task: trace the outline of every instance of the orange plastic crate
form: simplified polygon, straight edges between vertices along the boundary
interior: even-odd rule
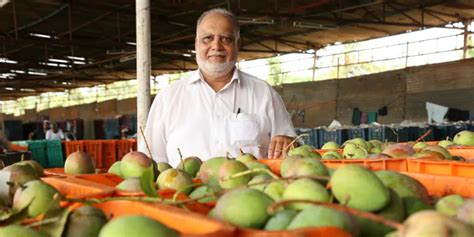
[[[456,147],[452,147],[448,148],[449,153],[454,156],[459,156],[464,158],[467,160],[474,160],[474,146],[454,146]]]
[[[454,176],[446,176],[427,174],[422,173],[404,172],[400,172],[416,179],[425,186],[428,191],[429,195],[433,196],[440,197],[452,194],[457,194],[462,196],[466,198],[474,197],[474,178],[470,178]]]
[[[57,189],[59,193],[63,195],[68,198],[102,198],[111,196],[114,192],[114,188],[102,184],[89,181],[72,177],[66,176],[58,176],[56,177],[46,177],[42,178],[43,181],[51,185]]]
[[[437,175],[454,176],[474,178],[474,163],[471,163],[459,161],[432,160],[431,160],[425,160],[411,159],[407,161],[407,172],[413,172],[429,174]]]
[[[407,171],[407,159],[403,158],[396,159],[349,159],[351,160],[346,159],[342,159],[320,160],[329,168],[338,168],[345,165],[350,164],[358,164],[364,166],[373,170],[384,170],[403,171]],[[276,174],[280,176],[280,166],[284,159],[260,159],[259,162],[263,163],[270,167],[271,171]]]
[[[84,180],[86,180],[105,185],[112,187],[114,187],[118,184],[124,180],[120,177],[114,174],[108,173],[86,174],[69,175],[64,173],[64,168],[49,168],[44,170],[46,176],[50,177],[59,176],[66,176]]]
[[[317,228],[305,228],[288,231],[269,231],[250,229],[243,228],[239,228],[234,236],[241,237],[351,237],[352,235],[342,229],[335,227],[319,227]]]
[[[117,149],[117,159],[120,160],[122,159],[124,155],[128,153],[132,150],[132,151],[136,151],[137,149],[137,144],[136,140],[128,139],[121,139],[123,140],[118,140],[117,143],[118,148]]]
[[[79,150],[80,151],[84,151],[84,142],[82,141],[65,141],[64,144],[65,144],[66,156],[66,157],[70,154],[74,152]]]
[[[103,168],[109,168],[111,167],[113,163],[117,161],[117,140],[102,140],[102,153],[103,151],[102,160]]]
[[[113,218],[130,215],[143,215],[154,219],[182,233],[182,237],[188,237],[192,236],[196,237],[200,236],[213,237],[234,237],[235,228],[230,225],[223,222],[212,219],[200,214],[191,212],[180,208],[158,203],[147,203],[131,201],[111,201],[93,205],[101,209],[109,216]]]
[[[103,168],[103,160],[102,155],[103,157],[102,147],[103,141],[101,140],[85,140],[83,141],[84,143],[86,152],[90,155],[95,162],[96,168]]]
[[[372,170],[382,170],[403,171],[407,171],[407,158],[400,158],[394,159],[388,158],[390,159],[345,159],[321,160],[325,165],[330,168],[338,168],[344,165],[351,164],[358,164],[366,167]]]

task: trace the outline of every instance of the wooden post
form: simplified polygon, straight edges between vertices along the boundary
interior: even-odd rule
[[[137,135],[138,143],[143,142],[143,137],[140,131],[140,128],[146,129],[145,128],[150,105],[150,83],[151,61],[151,56],[150,21],[150,0],[136,0],[136,45],[137,57],[136,61],[137,63],[137,84],[138,88],[137,101]]]

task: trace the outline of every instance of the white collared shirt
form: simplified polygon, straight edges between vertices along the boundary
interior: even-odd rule
[[[251,153],[259,158],[266,157],[269,143],[272,137],[277,135],[296,136],[290,117],[280,96],[268,83],[249,74],[235,70],[231,80],[224,88],[217,93],[205,82],[198,70],[191,72],[185,77],[159,93],[155,98],[150,110],[145,131],[146,140],[149,144],[153,159],[160,162],[167,162],[175,168],[180,161],[178,147],[184,158],[190,156],[198,156],[202,161],[219,156],[224,156],[228,153],[234,157],[240,154],[239,148],[247,153]],[[138,147],[139,151],[150,154],[143,141]]]

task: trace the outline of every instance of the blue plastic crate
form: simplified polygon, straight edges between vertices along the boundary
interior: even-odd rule
[[[408,140],[411,141],[415,141],[419,138],[429,130],[432,130],[431,133],[426,136],[423,140],[426,141],[433,141],[435,140],[434,135],[434,129],[430,127],[409,127],[409,136]]]
[[[46,147],[47,149],[47,140],[38,140],[34,141],[28,141],[28,150],[31,151],[32,155],[32,159],[38,162],[41,166],[46,167],[48,167],[47,154]]]
[[[386,141],[385,140],[385,127],[383,126],[378,126],[376,127],[369,127],[368,130],[367,136],[367,140],[378,140],[382,142]]]
[[[309,128],[295,128],[295,131],[298,136],[301,135],[305,135],[300,138],[303,140],[304,144],[310,145],[316,147],[317,147],[317,144],[315,144],[315,139],[313,129]]]
[[[433,130],[434,135],[434,139],[432,140],[438,141],[445,140],[447,136],[448,138],[449,136],[450,125],[446,125],[444,124],[442,125],[431,125],[431,126]]]
[[[64,159],[61,141],[59,140],[52,140],[47,142],[47,154],[48,168],[63,167],[64,167]]]
[[[368,128],[363,128],[357,127],[359,128],[351,128],[347,129],[348,139],[360,138],[364,138],[362,139],[367,140],[367,134]]]
[[[453,139],[455,135],[461,131],[468,130],[468,124],[464,123],[460,124],[454,124],[448,127],[448,133],[450,138]]]
[[[405,142],[409,141],[409,128],[407,127],[385,127],[385,138],[384,140],[392,142]]]
[[[347,129],[343,129],[331,130],[320,129],[319,132],[319,145],[322,146],[327,142],[332,141],[333,141],[341,145],[347,140]]]

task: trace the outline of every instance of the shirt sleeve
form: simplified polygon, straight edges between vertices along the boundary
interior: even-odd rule
[[[143,138],[138,145],[138,151],[142,152],[152,157],[155,161],[160,162],[169,162],[166,153],[166,143],[165,116],[165,111],[166,111],[163,99],[163,96],[160,92],[155,98],[150,109],[147,120],[147,121],[144,133],[145,133],[146,144]]]
[[[51,140],[52,135],[50,130],[49,129],[46,133],[45,138],[47,140]]]
[[[62,129],[59,129],[58,132],[58,134],[61,140],[65,139],[64,133],[63,133]]]
[[[293,137],[296,137],[296,135],[290,116],[280,95],[271,87],[271,91],[272,103],[270,109],[272,117],[271,119],[272,123],[271,130],[271,137],[282,135]]]

